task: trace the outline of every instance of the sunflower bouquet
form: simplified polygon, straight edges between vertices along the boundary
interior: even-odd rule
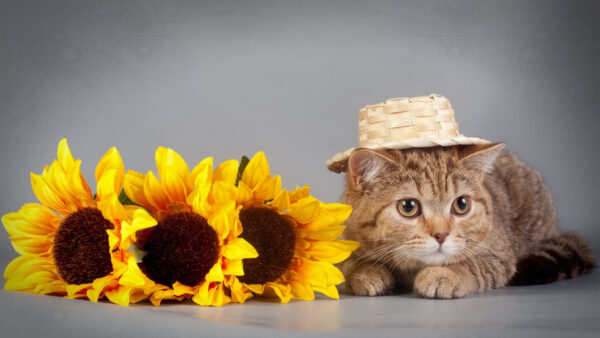
[[[218,306],[232,302],[241,303],[256,295],[279,298],[283,304],[293,299],[312,300],[318,292],[335,299],[339,298],[336,286],[344,281],[343,274],[333,265],[344,260],[358,247],[358,243],[339,239],[345,228],[342,224],[351,213],[351,207],[338,203],[326,204],[311,196],[308,185],[289,191],[281,188],[281,176],[272,176],[264,153],[260,152],[250,159],[226,161],[214,167],[212,157],[204,159],[191,169],[180,155],[171,149],[160,147],[154,152],[158,176],[151,171],[144,174],[130,170],[126,172],[121,158],[116,148],[109,149],[99,162],[95,170],[96,194],[92,192],[80,170],[81,160],[74,160],[65,138],[59,142],[56,160],[39,175],[31,173],[32,189],[40,203],[26,204],[17,212],[4,215],[2,221],[16,252],[21,255],[9,263],[4,273],[5,289],[40,294],[50,294],[73,298],[85,298],[94,302],[104,298],[121,306],[147,299],[158,307],[164,299],[180,301],[189,299],[199,305]]]

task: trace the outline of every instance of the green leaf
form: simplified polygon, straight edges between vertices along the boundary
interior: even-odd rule
[[[250,160],[249,159],[247,156],[242,156],[239,167],[235,184],[236,188],[238,186],[241,179],[242,179],[243,173],[247,166]]]
[[[139,205],[130,200],[128,196],[126,194],[123,188],[119,196],[119,202],[123,205],[134,205],[139,206]]]

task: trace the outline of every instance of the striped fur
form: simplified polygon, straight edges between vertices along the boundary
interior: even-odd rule
[[[538,172],[520,161],[513,154],[503,151],[503,144],[487,146],[464,146],[382,151],[364,150],[355,151],[349,160],[346,189],[341,201],[353,206],[354,210],[347,222],[346,238],[361,241],[362,245],[342,266],[348,290],[356,294],[370,296],[394,293],[400,288],[413,290],[416,295],[428,298],[455,298],[511,284],[517,285],[547,283],[589,272],[594,266],[592,254],[584,240],[574,233],[559,231],[552,196]],[[398,213],[398,201],[408,198],[417,199],[422,213],[410,219]],[[453,201],[460,196],[467,196],[472,204],[469,211],[462,216],[451,212]],[[441,245],[434,238],[434,234],[449,233]]]

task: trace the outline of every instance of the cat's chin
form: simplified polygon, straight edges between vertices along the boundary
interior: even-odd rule
[[[422,255],[418,258],[420,261],[428,265],[438,265],[443,263],[448,260],[450,256],[442,252],[438,251],[436,251],[436,252],[428,254]]]

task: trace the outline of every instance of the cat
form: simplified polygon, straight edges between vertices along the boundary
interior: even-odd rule
[[[416,296],[427,298],[456,298],[508,285],[543,284],[587,273],[594,268],[592,252],[584,240],[576,233],[559,231],[553,199],[539,172],[520,161],[514,154],[504,151],[504,143],[482,145],[438,147],[400,150],[379,150],[357,149],[349,159],[342,202],[353,206],[353,211],[347,222],[346,239],[361,241],[361,246],[342,266],[348,291],[357,295],[372,296],[396,293],[401,289],[412,290]]]

